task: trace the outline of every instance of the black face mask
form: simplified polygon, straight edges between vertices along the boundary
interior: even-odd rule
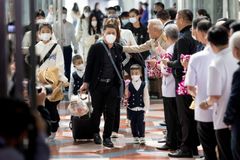
[[[154,10],[153,12],[156,16],[157,13],[158,12]]]

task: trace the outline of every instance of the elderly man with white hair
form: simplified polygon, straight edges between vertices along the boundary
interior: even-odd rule
[[[163,30],[163,26],[162,22],[158,19],[152,19],[148,21],[148,31],[150,39],[151,40],[149,40],[143,44],[142,45],[126,46],[123,47],[123,52],[132,53],[137,53],[147,51],[149,50],[153,52],[151,53],[158,54],[161,49],[161,48],[166,49],[168,46],[166,42],[167,41],[166,36]]]
[[[240,158],[240,111],[240,85],[240,80],[239,82],[240,76],[240,66],[235,72],[233,75],[233,77],[231,91],[230,97],[228,102],[226,111],[224,119],[225,124],[229,126],[231,126],[231,147],[233,158],[235,160],[239,160]],[[239,61],[240,61],[240,31],[236,32],[230,37],[230,47],[232,51],[234,57]],[[240,62],[237,63],[240,65]]]

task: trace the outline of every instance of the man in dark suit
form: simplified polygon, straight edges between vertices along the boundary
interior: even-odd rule
[[[99,128],[101,115],[105,111],[105,122],[103,136],[103,145],[107,147],[112,147],[114,146],[111,140],[112,128],[113,128],[115,112],[118,100],[119,100],[119,94],[120,82],[121,80],[116,71],[109,55],[111,56],[121,77],[122,69],[122,46],[114,42],[120,38],[117,27],[119,27],[112,24],[108,24],[104,26],[104,32],[103,41],[92,45],[89,51],[88,55],[86,68],[85,73],[84,82],[80,90],[81,91],[89,90],[91,94],[92,100],[93,112],[91,117],[92,121],[94,137],[94,142],[97,144],[101,144],[102,140],[99,134],[100,129]]]
[[[183,67],[180,62],[180,55],[182,54],[186,55],[186,54],[190,55],[196,53],[196,41],[192,37],[191,30],[193,17],[193,13],[189,10],[186,9],[178,11],[176,18],[176,23],[180,32],[180,36],[174,47],[174,51],[173,56],[171,61],[162,60],[162,63],[173,69],[173,75],[175,79],[176,83],[176,90],[178,85],[182,80],[183,75],[184,77]],[[175,152],[169,154],[170,157],[191,157],[194,155],[198,155],[197,147],[199,144],[196,127],[196,122],[194,119],[194,111],[188,108],[192,102],[192,97],[189,95],[180,95],[176,94],[177,106],[178,117],[180,122],[182,134],[181,144],[180,149]]]

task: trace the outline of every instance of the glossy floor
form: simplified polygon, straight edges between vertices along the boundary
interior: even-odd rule
[[[164,138],[163,131],[166,129],[158,124],[163,121],[164,117],[163,113],[163,109],[161,100],[152,100],[150,110],[146,115],[146,144],[144,145],[134,144],[130,128],[126,119],[126,109],[124,108],[121,109],[121,118],[120,131],[121,137],[112,140],[115,146],[112,150],[101,145],[97,145],[92,142],[94,141],[82,141],[75,143],[72,138],[71,130],[69,128],[69,120],[70,116],[66,109],[67,103],[63,102],[59,108],[59,111],[61,115],[61,119],[60,128],[57,134],[56,141],[51,143],[50,142],[51,154],[51,160],[69,160],[80,159],[94,160],[98,159],[103,160],[141,160],[145,159],[152,160],[167,160],[169,159],[176,160],[179,158],[168,158],[168,151],[160,151],[155,148],[163,144],[156,142]],[[186,160],[184,159],[192,160],[196,160],[201,158],[181,158],[181,160]],[[101,130],[103,127],[103,122],[101,122]],[[199,148],[201,155],[202,153],[201,148]]]

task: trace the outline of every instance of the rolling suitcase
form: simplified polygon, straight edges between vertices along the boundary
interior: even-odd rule
[[[93,134],[91,122],[90,115],[84,115],[86,116],[79,117],[75,116],[71,116],[70,127],[70,128],[72,131],[72,135],[75,142],[78,140],[83,139],[91,139],[93,138]]]

